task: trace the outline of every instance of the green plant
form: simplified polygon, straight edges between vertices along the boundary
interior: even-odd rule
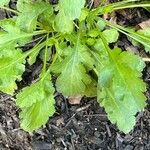
[[[42,56],[40,57],[43,61],[43,67],[39,76],[39,79],[30,85],[22,89],[16,96],[16,104],[22,110],[20,114],[21,123],[21,127],[25,130],[30,132],[40,127],[47,122],[48,118],[54,114],[55,110],[54,106],[55,102],[53,94],[55,90],[51,81],[51,74],[55,74],[57,76],[56,85],[56,89],[65,96],[75,96],[79,95],[92,97],[93,96],[97,96],[98,101],[105,109],[111,122],[117,125],[119,129],[125,133],[127,133],[132,129],[135,124],[135,114],[146,106],[146,98],[144,94],[146,90],[146,84],[141,80],[142,73],[141,73],[145,65],[142,59],[130,52],[123,51],[119,48],[110,49],[109,44],[116,42],[119,36],[119,31],[134,39],[145,46],[148,52],[150,51],[150,37],[143,32],[136,32],[133,30],[116,25],[102,19],[99,16],[119,9],[137,7],[149,7],[150,5],[148,2],[141,3],[131,0],[105,5],[91,10],[85,7],[85,0],[59,0],[58,5],[49,4],[48,0],[17,0],[17,11],[4,6],[7,6],[10,0],[0,0],[0,7],[15,14],[12,18],[5,19],[0,21],[0,25],[1,29],[0,34],[0,91],[13,95],[17,89],[16,81],[21,81],[23,72],[25,71],[25,64],[27,63],[31,65],[35,63],[37,56]],[[38,40],[37,44],[27,51],[22,51],[21,47],[28,43],[32,43],[32,40]],[[55,47],[55,52],[51,49]]]

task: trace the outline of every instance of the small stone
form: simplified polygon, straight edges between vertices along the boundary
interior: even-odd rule
[[[133,150],[134,147],[132,145],[128,145],[123,149],[126,150]]]
[[[48,143],[41,141],[37,141],[33,143],[33,149],[36,150],[45,150],[43,149],[47,150],[45,149],[51,149],[52,147],[53,146],[49,143]]]
[[[94,134],[97,138],[100,137],[100,134],[97,130]]]

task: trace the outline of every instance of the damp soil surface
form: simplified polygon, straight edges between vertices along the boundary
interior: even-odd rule
[[[19,127],[18,110],[15,105],[14,100],[6,95],[2,95],[0,102],[0,150],[150,150],[150,108],[146,108],[144,112],[137,114],[137,123],[133,131],[126,135],[118,131],[116,127],[110,123],[103,109],[98,104],[95,99],[91,99],[83,98],[80,105],[69,105],[65,99],[60,95],[56,97],[57,107],[59,111],[57,115],[49,120],[49,122],[41,129],[36,132],[29,134],[25,132]]]
[[[150,81],[150,63],[146,63],[145,71],[144,69],[143,74],[143,80],[147,83],[148,89],[146,95],[148,99],[147,101],[148,105],[143,112],[137,114],[137,122],[135,128],[129,134],[125,134],[119,131],[115,125],[112,125],[108,119],[104,109],[100,107],[95,98],[89,98],[83,97],[80,104],[76,105],[72,105],[68,103],[67,99],[60,94],[56,92],[56,107],[57,113],[51,118],[49,120],[47,124],[37,131],[29,134],[21,129],[19,123],[19,109],[15,105],[15,99],[5,94],[0,94],[0,150],[150,150],[150,87],[149,89]],[[136,26],[140,23],[149,19],[150,19],[150,15],[147,10],[141,9],[133,9],[129,10],[119,11],[106,17],[114,18],[119,24],[127,26]],[[36,75],[36,73],[40,68],[41,61],[37,61],[33,66],[27,66],[27,71],[23,77],[23,81],[19,85],[20,88],[24,86],[29,84]],[[134,47],[128,40],[125,36],[121,36],[117,44],[117,45],[123,49],[132,49],[137,54],[146,56],[148,54],[145,54],[142,47]],[[10,14],[0,10],[0,18],[7,18]],[[13,0],[12,5],[13,7]]]

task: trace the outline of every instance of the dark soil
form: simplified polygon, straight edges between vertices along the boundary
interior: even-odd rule
[[[36,132],[29,134],[20,129],[19,124],[19,118],[18,120],[19,111],[15,104],[15,100],[11,97],[5,94],[1,94],[0,101],[0,150],[150,150],[150,87],[149,89],[150,81],[150,63],[148,63],[143,73],[143,78],[148,86],[148,90],[146,94],[148,98],[148,105],[144,112],[137,114],[137,123],[133,131],[126,135],[120,132],[119,131],[116,126],[111,124],[106,115],[104,109],[100,107],[95,98],[83,98],[80,105],[70,105],[64,97],[58,93],[56,95],[56,106],[57,112],[54,117],[50,118],[48,123],[44,127],[40,129]],[[139,23],[146,20],[150,17],[149,13],[142,9],[134,9],[131,11],[124,11],[129,14],[124,17],[124,13],[118,11],[115,15],[117,18],[118,23],[126,25],[133,25],[135,26]],[[40,65],[40,61],[32,66],[27,66],[27,70],[24,76],[23,81],[19,85],[20,88],[28,84],[37,77]],[[122,36],[117,44],[124,49],[128,48],[133,47],[126,37]],[[144,53],[141,47],[134,47],[135,52],[139,54]],[[4,18],[10,15],[3,11],[0,11],[0,19]],[[138,15],[141,14],[141,17]]]
[[[83,98],[80,105],[70,106],[62,96],[56,96],[56,106],[59,113],[49,120],[45,127],[32,134],[28,134],[19,128],[18,111],[13,100],[6,95],[1,95],[0,106],[0,149],[3,150],[65,150],[150,150],[150,108],[146,108],[144,112],[138,114],[137,118],[137,122],[136,126],[133,131],[126,135],[118,131],[116,127],[109,122],[105,113],[103,109],[99,107],[95,99],[91,99]]]

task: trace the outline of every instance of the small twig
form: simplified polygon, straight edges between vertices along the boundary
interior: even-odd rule
[[[109,127],[106,123],[105,127],[106,125],[107,132],[109,137],[113,136],[112,135]]]
[[[61,132],[61,128],[60,130],[57,126],[50,124],[50,128],[51,127],[60,132]]]
[[[68,105],[66,98],[64,98],[65,105],[66,113],[69,114]]]
[[[143,61],[148,62],[150,62],[150,58],[143,58],[142,57]]]
[[[76,114],[76,113],[72,115],[70,119],[69,117],[69,121],[66,123],[65,127],[67,127],[69,125]]]
[[[61,137],[60,139],[64,147],[68,147],[67,146],[63,139]]]
[[[101,117],[106,117],[108,115],[104,114],[90,114],[92,115],[88,114],[90,115],[84,115],[82,116],[94,117],[100,116]]]
[[[94,1],[95,0],[91,0],[89,8],[91,9],[93,5]]]
[[[90,107],[91,105],[92,104],[88,104],[88,105],[81,107],[76,110],[78,112],[82,111]]]
[[[10,8],[6,7],[0,7],[0,9],[5,9],[3,10],[9,11],[13,13],[18,15],[19,13],[19,12]]]
[[[73,23],[78,30],[79,28],[79,27],[74,21]]]

